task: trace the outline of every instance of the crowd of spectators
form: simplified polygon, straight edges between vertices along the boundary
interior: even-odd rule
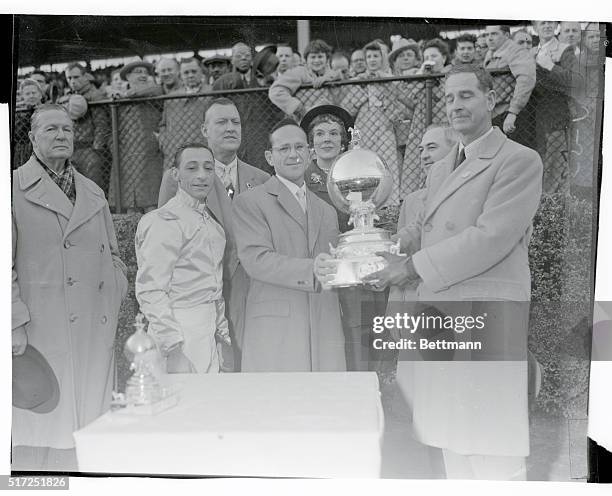
[[[196,56],[180,60],[161,58],[154,64],[142,60],[94,71],[78,63],[69,64],[63,73],[34,71],[19,83],[14,134],[13,168],[23,164],[31,152],[26,130],[32,110],[44,101],[66,104],[75,122],[75,167],[113,196],[110,178],[113,143],[109,107],[89,103],[127,98],[144,100],[120,106],[118,142],[121,164],[121,204],[146,210],[155,206],[162,172],[169,167],[180,143],[200,139],[203,115],[211,92],[269,87],[267,92],[229,94],[239,109],[243,127],[242,156],[265,171],[265,131],[285,115],[298,121],[315,104],[332,100],[354,115],[356,128],[361,131],[361,145],[375,150],[387,164],[394,178],[394,189],[388,204],[398,204],[405,196],[423,185],[418,146],[428,124],[447,124],[443,88],[437,78],[428,96],[425,79],[398,77],[444,74],[455,64],[477,64],[489,69],[510,69],[506,79],[499,78],[494,112],[495,124],[513,139],[538,150],[545,164],[545,191],[569,193],[570,185],[587,190],[592,181],[592,151],[579,140],[594,132],[594,96],[598,96],[601,65],[599,54],[601,43],[598,23],[583,25],[573,22],[535,21],[530,25],[512,29],[502,25],[486,25],[480,34],[461,33],[450,41],[439,38],[419,40],[395,35],[390,43],[377,39],[351,51],[331,47],[325,40],[312,40],[301,55],[288,44],[269,45],[258,51],[243,42],[234,44],[231,57],[216,55],[203,60]],[[349,80],[359,81],[341,94],[321,90],[328,83]],[[321,92],[316,98],[302,99],[297,91],[305,85]],[[150,100],[163,95],[178,97],[165,99]]]

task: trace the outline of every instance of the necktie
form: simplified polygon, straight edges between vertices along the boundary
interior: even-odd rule
[[[465,148],[462,148],[456,160],[455,165],[453,170],[454,170],[458,167],[465,161],[466,157],[465,152]]]
[[[306,203],[306,197],[304,189],[300,189],[296,191],[296,196],[304,213],[306,213],[306,208],[307,210]]]

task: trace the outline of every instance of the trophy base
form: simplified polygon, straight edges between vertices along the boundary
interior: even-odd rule
[[[363,280],[366,276],[384,269],[387,264],[386,259],[375,254],[379,252],[386,252],[400,256],[399,241],[391,242],[389,232],[378,228],[370,228],[368,229],[355,229],[341,235],[339,245],[331,250],[331,254],[336,258],[337,268],[335,278],[327,286],[334,288],[358,286],[365,284]]]
[[[386,264],[385,259],[379,256],[364,256],[360,257],[353,257],[337,259],[337,269],[335,279],[329,283],[330,287],[334,288],[351,287],[363,285],[363,278],[368,275],[383,269]]]

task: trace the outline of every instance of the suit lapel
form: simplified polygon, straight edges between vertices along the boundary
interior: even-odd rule
[[[71,217],[73,210],[73,205],[63,192],[44,171],[42,167],[34,159],[30,159],[19,171],[20,188],[25,191],[24,196],[27,200],[40,206],[49,209],[61,215],[60,221],[64,230],[66,228],[68,219]]]
[[[277,196],[277,200],[281,206],[287,213],[302,229],[305,235],[308,235],[306,217],[297,199],[292,194],[287,187],[281,184],[279,180],[275,177],[268,181],[270,185],[268,189],[269,192]]]
[[[491,134],[485,138],[483,142],[478,145],[478,149],[471,153],[471,157],[466,159],[460,166],[453,170],[458,151],[458,145],[456,145],[451,153],[441,161],[443,165],[439,166],[435,172],[445,176],[445,179],[439,179],[435,182],[442,181],[440,186],[427,203],[426,210],[425,221],[429,218],[443,202],[462,186],[473,179],[490,165],[492,160],[502,146],[506,139],[505,135],[495,127]]]
[[[255,186],[256,180],[249,169],[248,165],[239,159],[238,158],[237,165],[237,171],[238,193],[241,193]]]
[[[322,222],[323,210],[320,199],[311,191],[307,188],[307,206],[308,204],[307,212],[308,236],[309,252],[313,253],[314,248]]]
[[[73,211],[64,234],[64,239],[71,233],[95,216],[106,204],[106,200],[98,192],[94,192],[86,182],[84,177],[76,171],[74,177],[76,192],[76,199]]]

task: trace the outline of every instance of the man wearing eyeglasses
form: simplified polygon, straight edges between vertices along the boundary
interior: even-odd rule
[[[242,372],[310,371],[346,371],[344,343],[338,298],[335,292],[322,289],[315,276],[328,261],[329,243],[336,245],[339,232],[337,214],[333,208],[310,191],[305,185],[304,174],[309,164],[309,152],[306,133],[292,120],[286,119],[275,125],[269,136],[270,146],[265,153],[266,159],[276,172],[267,182],[237,196],[233,204],[235,233],[239,258],[250,279],[250,286],[247,298],[242,355]]]

